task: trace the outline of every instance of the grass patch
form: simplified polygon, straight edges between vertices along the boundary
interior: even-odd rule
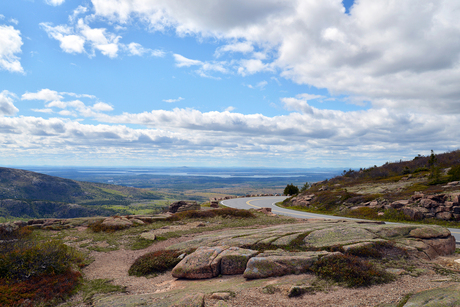
[[[130,276],[143,276],[162,273],[171,269],[182,260],[178,258],[181,253],[179,251],[169,250],[160,250],[150,253],[146,254],[136,259],[132,266],[130,268],[128,272]]]
[[[387,283],[395,280],[394,276],[377,268],[370,262],[351,255],[333,255],[335,256],[324,257],[317,261],[311,270],[320,278],[332,280],[338,283],[343,284],[350,288],[365,287],[377,284]]]
[[[92,305],[94,296],[98,294],[104,294],[118,292],[122,293],[126,291],[125,287],[111,284],[111,281],[107,279],[97,279],[93,280],[85,280],[74,290],[82,295],[83,299],[83,303]]]
[[[137,237],[136,240],[131,243],[130,248],[132,250],[137,250],[144,249],[150,246],[156,241],[158,240],[158,237],[155,238],[155,241],[150,240],[142,238],[143,237]]]

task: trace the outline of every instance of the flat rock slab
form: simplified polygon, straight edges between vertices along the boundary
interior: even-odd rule
[[[406,303],[403,307],[449,307],[460,306],[460,285],[454,285],[448,287],[438,288],[424,291],[414,294]]]
[[[195,279],[203,279],[215,277],[220,274],[225,275],[243,274],[247,263],[250,258],[257,255],[257,251],[237,247],[221,246],[216,246],[214,247],[200,247],[193,253],[187,256],[180,262],[176,265],[172,271],[172,276],[176,278]]]
[[[345,225],[343,226],[333,227],[315,231],[305,237],[304,241],[308,246],[319,247],[328,247],[336,245],[340,245],[349,244],[371,240],[378,238],[375,234],[365,229],[357,227],[350,227]]]

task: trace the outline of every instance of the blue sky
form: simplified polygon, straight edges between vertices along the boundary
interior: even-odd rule
[[[167,0],[4,0],[0,5],[0,165],[171,166],[362,167],[427,154],[433,149],[438,152],[458,149],[460,98],[460,4],[456,0],[433,1],[407,0],[403,4],[388,0],[371,1],[257,0]]]

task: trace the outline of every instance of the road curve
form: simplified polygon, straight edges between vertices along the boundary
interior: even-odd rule
[[[220,201],[222,202],[220,203],[228,207],[239,209],[249,209],[253,208],[258,209],[264,207],[271,208],[273,213],[278,214],[289,216],[297,218],[302,218],[306,219],[311,218],[342,219],[357,220],[352,218],[318,214],[293,210],[279,207],[275,205],[278,202],[280,202],[287,198],[286,196],[274,196],[272,197],[261,197],[239,198],[232,199]],[[460,243],[460,229],[454,228],[448,228],[452,234],[455,238],[458,246]],[[388,224],[397,224],[395,223],[385,222]]]

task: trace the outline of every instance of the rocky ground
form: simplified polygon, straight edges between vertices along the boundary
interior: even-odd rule
[[[97,295],[88,303],[82,303],[82,297],[77,294],[64,305],[69,306],[301,306],[395,306],[408,295],[415,294],[403,306],[457,306],[460,302],[456,290],[459,284],[460,255],[455,254],[455,243],[447,230],[437,226],[397,226],[368,222],[361,223],[331,220],[309,220],[272,226],[263,225],[210,231],[205,230],[213,223],[222,223],[222,221],[201,219],[157,227],[146,227],[141,235],[152,238],[164,236],[171,232],[182,231],[183,236],[161,241],[153,241],[152,245],[144,249],[130,250],[121,245],[117,250],[92,251],[93,262],[82,270],[86,279],[109,279],[114,284],[125,286],[126,292],[113,294]],[[331,247],[345,254],[350,250],[379,242],[393,242],[382,259],[369,259],[375,265],[396,278],[389,283],[359,288],[348,287],[343,284],[320,278],[307,270],[289,269],[289,264],[298,255],[297,263],[313,250],[323,250],[319,254],[333,253]],[[199,279],[187,279],[196,276],[186,274],[177,280],[170,271],[157,276],[137,277],[127,275],[129,268],[140,255],[165,248],[183,250],[197,247],[214,250],[203,260],[187,262],[201,265],[187,267],[189,273],[206,271],[212,274]],[[246,278],[250,260],[245,263],[244,274],[228,275],[229,270],[224,268],[222,257],[217,261],[219,254],[231,247],[260,252],[261,245],[266,249],[265,253],[256,255],[266,263],[260,270],[254,270],[253,264],[250,278]],[[295,287],[306,293],[295,297],[289,297]],[[420,303],[427,296],[437,298],[432,304]],[[310,260],[304,261],[302,267],[319,259],[314,257]],[[198,256],[196,252],[187,256],[183,261]],[[79,226],[78,232],[85,233],[90,230]],[[76,247],[83,245],[84,241],[72,243]],[[287,265],[288,269],[276,270],[281,265]],[[294,245],[302,250],[288,250]],[[254,275],[254,271],[265,272],[259,276]],[[197,233],[187,232],[195,229],[203,230]],[[209,268],[212,263],[215,268],[217,263],[217,271]],[[267,264],[272,269],[263,271]],[[438,289],[427,293],[420,291]]]

